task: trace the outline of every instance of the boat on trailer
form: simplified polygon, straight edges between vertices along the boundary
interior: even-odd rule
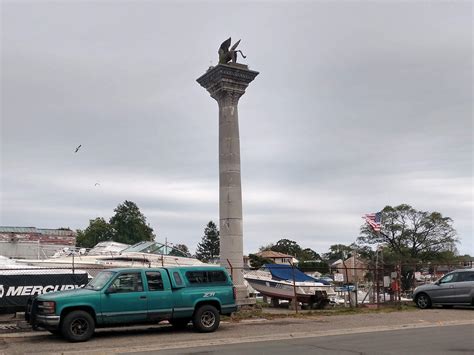
[[[263,295],[275,299],[292,301],[296,292],[297,301],[307,304],[312,308],[322,308],[334,301],[336,294],[333,287],[327,281],[314,278],[305,274],[297,268],[290,265],[280,264],[265,264],[261,269],[244,272],[244,277],[251,287]]]
[[[101,248],[95,247],[88,254],[83,254],[73,251],[66,256],[62,256],[39,260],[17,260],[18,263],[46,268],[58,268],[71,267],[85,269],[94,277],[101,269],[107,268],[126,267],[160,267],[183,266],[197,266],[205,264],[195,258],[184,255],[181,251],[155,241],[143,241],[131,246],[125,245],[125,249],[119,251],[104,247],[108,245],[102,245]]]

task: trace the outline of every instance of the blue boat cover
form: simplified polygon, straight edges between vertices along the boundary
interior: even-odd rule
[[[316,279],[312,277],[305,274],[301,271],[295,267],[293,271],[291,265],[279,264],[264,264],[264,268],[268,269],[271,273],[273,278],[277,280],[288,280],[293,281],[293,276],[295,281],[300,282],[310,281],[311,282],[319,282],[325,285],[329,285],[328,281]]]

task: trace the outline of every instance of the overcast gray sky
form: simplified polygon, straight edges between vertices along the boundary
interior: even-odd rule
[[[460,252],[474,254],[473,227],[472,10],[471,2],[305,1],[296,2],[190,1],[173,2],[155,1],[1,1],[1,196],[0,225],[84,229],[94,217],[111,218],[115,206],[127,199],[137,203],[160,240],[186,244],[194,250],[209,219],[218,222],[218,105],[195,80],[217,61],[217,49],[225,38],[243,39],[239,47],[248,57],[243,61],[260,73],[239,103],[244,214],[244,252],[249,253],[264,245],[285,237],[322,253],[332,244],[354,242],[359,233],[363,214],[378,211],[386,205],[410,204],[418,210],[437,211],[452,218],[461,241]],[[73,150],[81,143],[82,147],[76,155]]]

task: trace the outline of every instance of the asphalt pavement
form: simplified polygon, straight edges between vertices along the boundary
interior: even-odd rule
[[[386,313],[369,313],[342,315],[316,315],[309,317],[296,318],[292,315],[271,320],[261,319],[254,319],[237,322],[222,322],[220,328],[214,333],[206,334],[194,332],[190,326],[186,330],[177,331],[165,324],[160,325],[98,330],[96,334],[90,341],[83,343],[70,343],[61,338],[45,332],[20,332],[0,335],[0,354],[71,354],[155,353],[165,351],[175,354],[212,353],[222,348],[232,350],[236,346],[245,346],[234,351],[252,353],[260,353],[270,344],[279,344],[271,354],[276,354],[288,344],[293,344],[304,353],[305,346],[321,347],[328,340],[338,336],[348,343],[347,347],[326,349],[330,351],[342,351],[351,350],[357,339],[364,339],[363,343],[372,346],[376,339],[387,337],[379,346],[385,344],[393,344],[385,348],[365,348],[369,353],[394,350],[397,354],[409,353],[418,340],[422,345],[433,341],[437,344],[432,353],[443,350],[460,353],[474,348],[469,340],[474,338],[472,332],[474,324],[474,309],[441,309],[415,310]],[[388,335],[403,331],[397,340],[390,343]],[[405,337],[409,347],[400,346],[396,348],[396,343],[405,343]],[[421,329],[425,331],[412,338],[411,334]],[[308,345],[312,338],[317,339],[313,345]],[[451,346],[443,348],[440,343],[444,342]],[[334,338],[333,345],[339,344],[339,340]],[[358,349],[354,349],[353,353],[362,353]],[[444,334],[451,334],[443,338]]]
[[[231,344],[220,346],[206,346],[190,348],[182,348],[158,352],[164,355],[186,354],[193,355],[210,355],[214,354],[225,355],[257,354],[264,355],[282,355],[293,354],[308,355],[312,354],[325,355],[345,355],[362,354],[366,355],[391,354],[420,355],[425,354],[429,355],[442,354],[456,354],[465,355],[474,353],[474,330],[472,326],[458,325],[460,326],[445,326],[409,329],[402,329],[382,331],[375,334],[371,332],[344,335],[322,336],[237,344]],[[154,354],[156,350],[133,353],[137,355]],[[127,352],[121,354],[132,354]]]

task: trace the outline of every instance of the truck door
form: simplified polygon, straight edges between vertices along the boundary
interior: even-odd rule
[[[105,323],[138,323],[147,320],[147,295],[144,289],[141,270],[135,272],[124,272],[117,275],[105,292],[101,294],[101,299],[102,317]]]
[[[145,273],[148,289],[147,293],[148,305],[148,312],[147,319],[157,321],[164,319],[170,319],[173,311],[173,294],[168,275],[165,270],[157,270],[153,271],[146,271]]]

